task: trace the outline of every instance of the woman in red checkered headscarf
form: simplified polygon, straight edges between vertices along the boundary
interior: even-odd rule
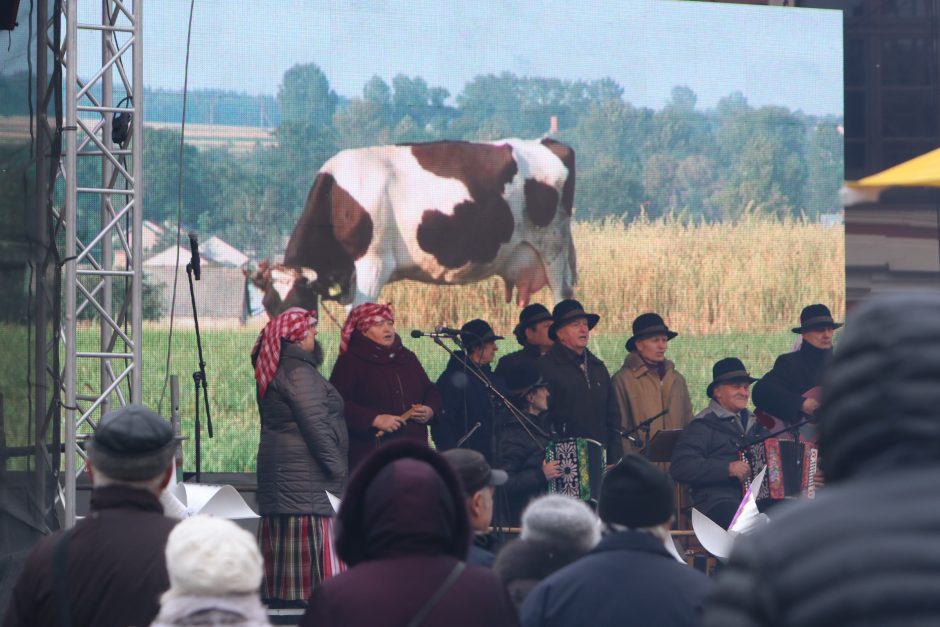
[[[346,420],[349,431],[349,466],[350,470],[381,443],[392,439],[405,438],[428,444],[428,424],[441,409],[440,397],[414,353],[404,347],[396,332],[393,313],[390,305],[366,303],[353,308],[343,326],[339,355],[330,379],[344,399]]]
[[[306,601],[319,583],[342,568],[332,551],[333,519],[334,511],[326,493],[342,494],[347,476],[348,431],[345,425],[342,396],[318,371],[320,360],[315,357],[317,322],[314,312],[293,307],[271,320],[261,333],[252,351],[261,424],[257,463],[257,500],[262,519],[257,534],[265,565],[262,596],[270,605]]]

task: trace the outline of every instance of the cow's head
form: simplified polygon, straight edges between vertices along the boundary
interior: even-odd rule
[[[271,319],[291,307],[299,307],[309,310],[316,310],[318,306],[319,286],[316,273],[308,269],[296,269],[277,264],[271,264],[267,261],[261,261],[254,272],[244,270],[245,274],[256,288],[263,292],[262,305]]]

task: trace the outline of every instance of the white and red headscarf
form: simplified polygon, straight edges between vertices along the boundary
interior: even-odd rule
[[[304,338],[309,328],[317,324],[317,320],[315,312],[296,307],[292,307],[272,319],[263,329],[252,351],[253,355],[257,354],[255,365],[255,377],[259,387],[259,394],[263,399],[268,385],[274,377],[280,362],[281,350],[281,338],[296,343]]]
[[[348,347],[349,341],[354,330],[356,330],[362,333],[369,329],[372,325],[378,324],[386,320],[394,321],[394,316],[390,305],[382,305],[374,303],[364,303],[353,308],[350,312],[342,328],[339,352],[342,355]]]

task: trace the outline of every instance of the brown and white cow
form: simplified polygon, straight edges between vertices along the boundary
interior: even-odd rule
[[[499,275],[505,280],[507,303],[516,288],[518,305],[527,304],[531,294],[548,284],[556,301],[571,297],[576,279],[576,261],[570,226],[575,188],[575,156],[572,148],[551,139],[536,141],[510,139],[487,143],[444,141],[406,145],[369,147],[342,151],[325,163],[317,176],[286,249],[284,266],[316,272],[313,284],[323,297],[353,305],[376,300],[384,284],[404,279],[441,284],[464,284]]]

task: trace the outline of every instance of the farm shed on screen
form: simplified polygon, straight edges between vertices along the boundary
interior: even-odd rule
[[[194,283],[199,320],[244,323],[249,315],[248,281],[243,271],[250,258],[218,237],[213,236],[204,242],[200,242],[199,250],[201,259],[201,280]],[[174,276],[179,268],[175,308],[175,317],[184,321],[192,318],[192,308],[185,266],[190,262],[191,252],[188,247],[172,246],[143,261],[145,281],[162,286],[163,315],[168,318],[172,302]]]

